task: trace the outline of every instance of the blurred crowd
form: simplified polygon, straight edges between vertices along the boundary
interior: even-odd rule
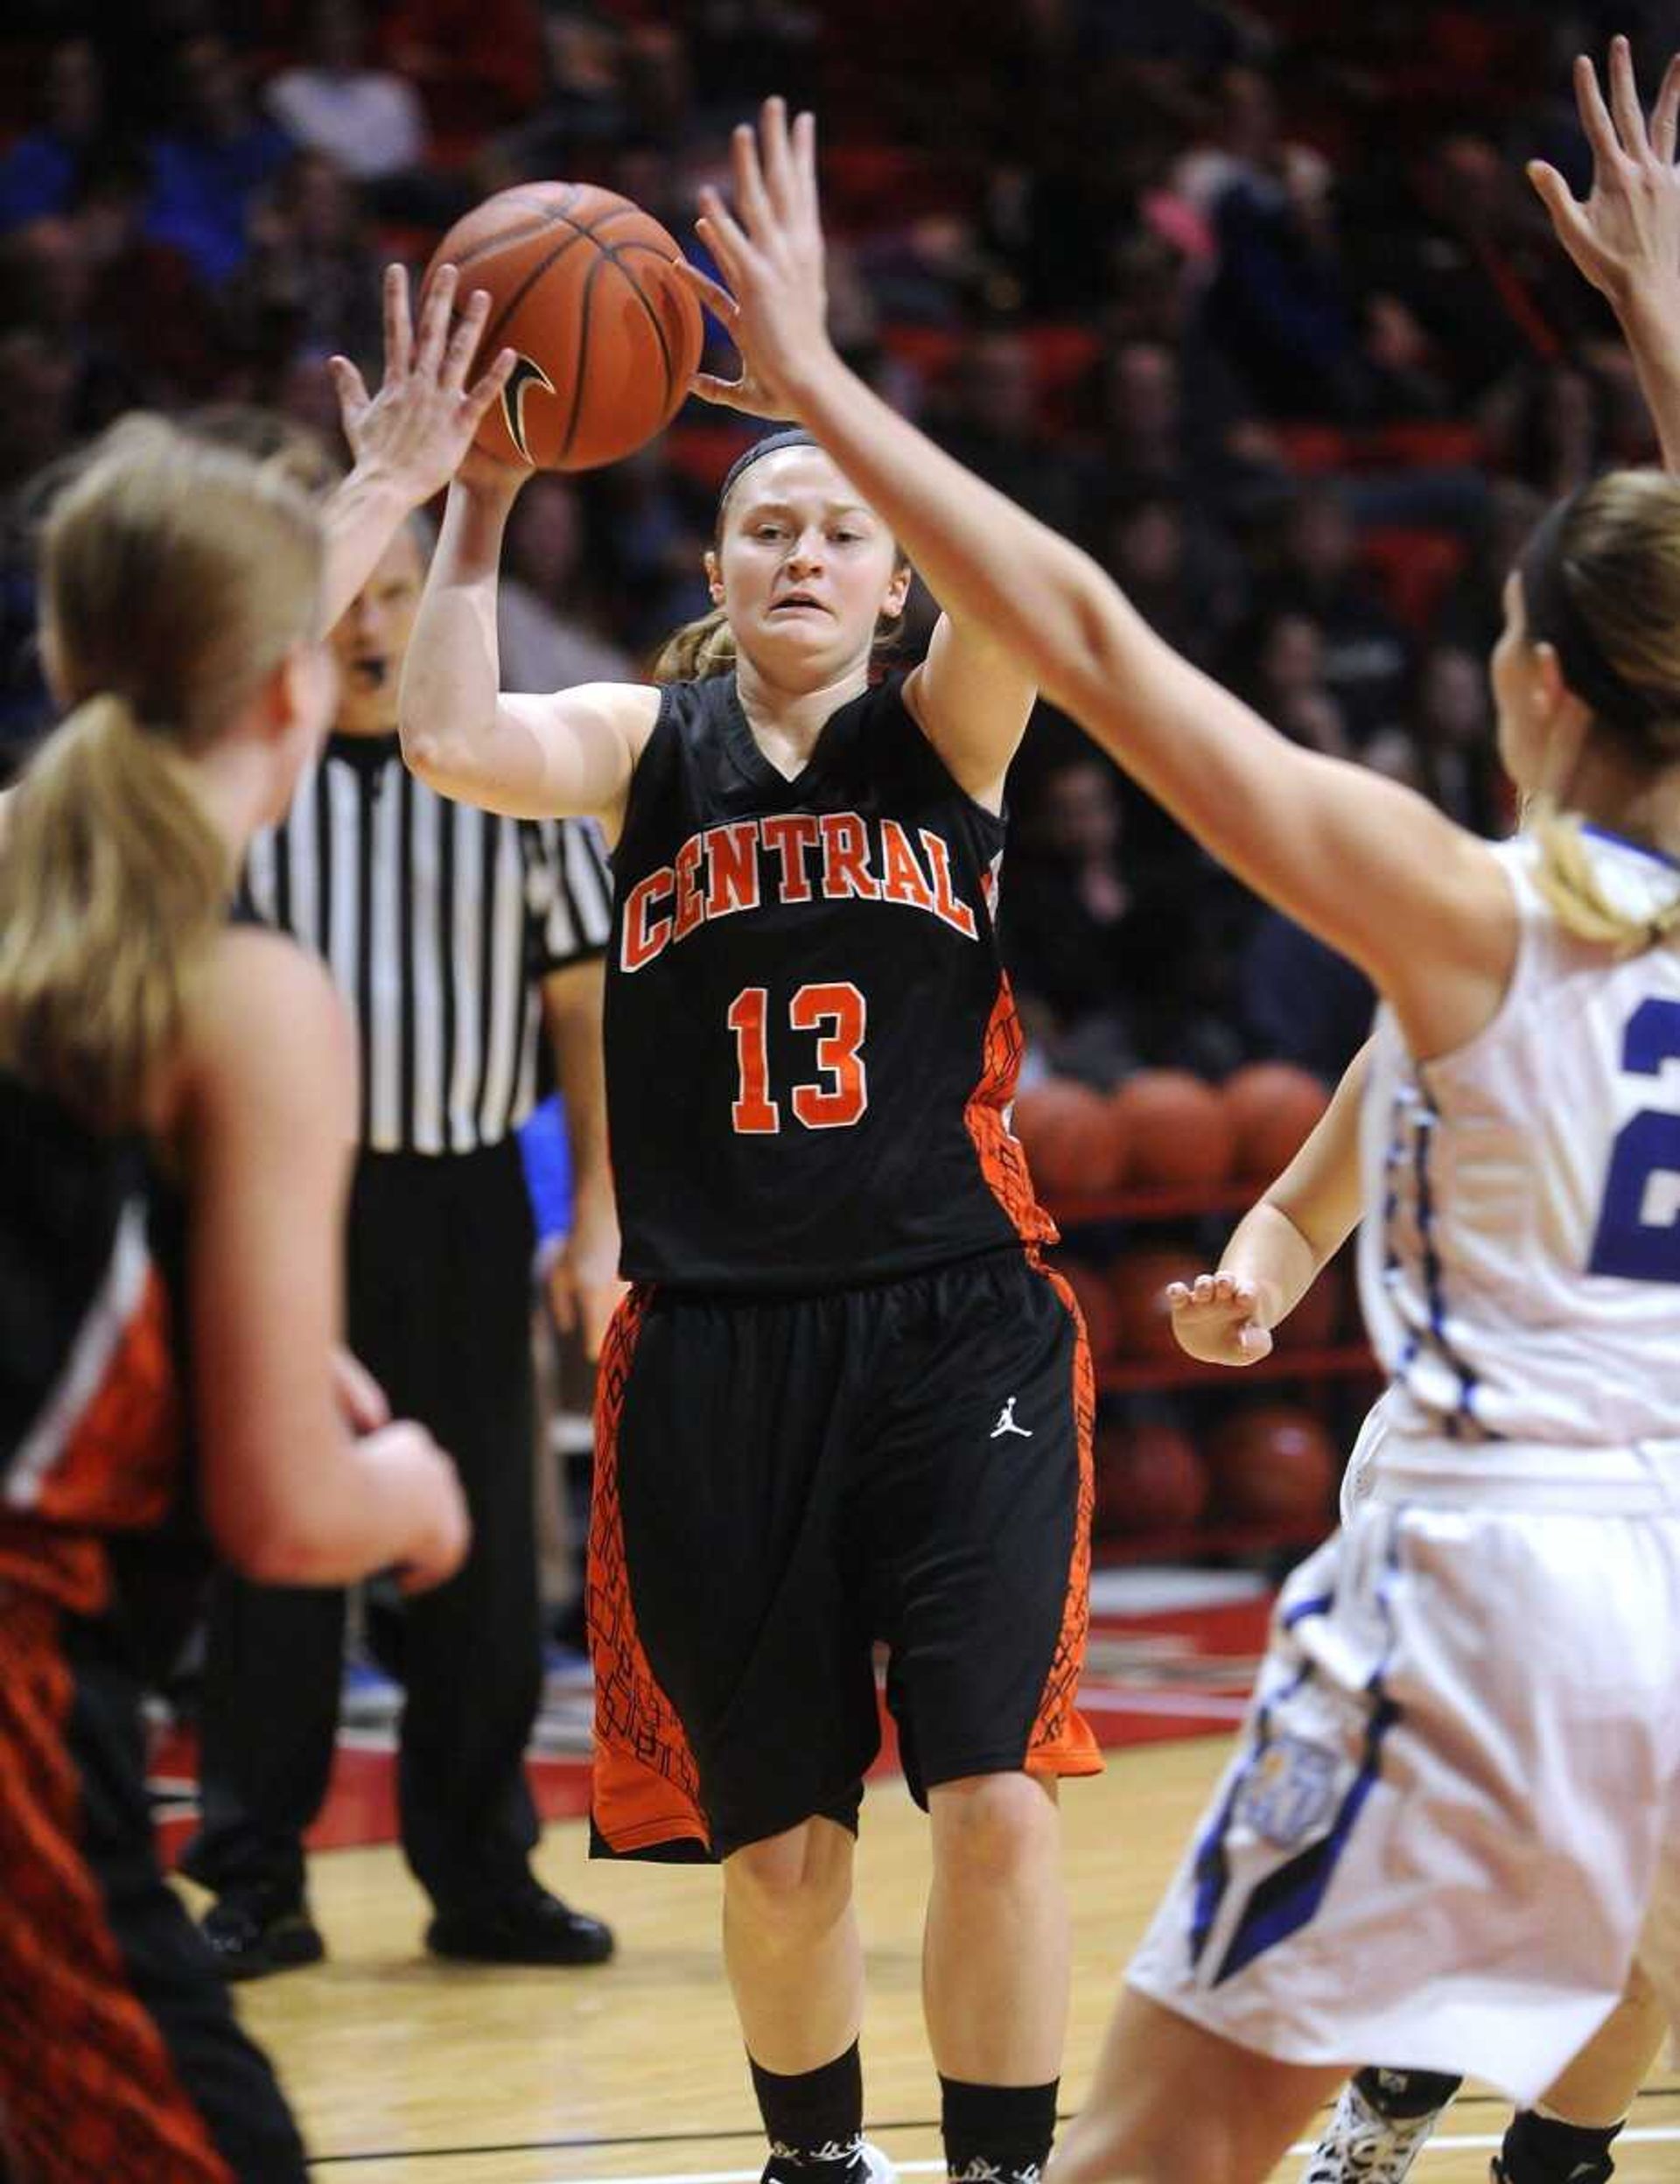
[[[1510,820],[1493,757],[1485,663],[1513,550],[1548,498],[1656,447],[1608,315],[1560,258],[1522,163],[1544,155],[1579,186],[1588,166],[1568,88],[1569,58],[1625,30],[1650,81],[1674,41],[1672,0],[134,0],[122,10],[18,0],[0,46],[0,486],[11,509],[0,570],[0,777],[47,717],[33,646],[27,481],[123,409],[257,405],[334,434],[329,354],[378,365],[380,264],[393,255],[423,266],[448,222],[492,190],[536,176],[589,179],[634,196],[689,246],[697,186],[724,175],[728,129],[772,88],[819,111],[836,333],[874,382],[963,459],[1101,557],[1159,631],[1298,741],[1384,769],[1488,832]],[[1369,1018],[1358,976],[1211,868],[1162,816],[1046,708],[1017,769],[1007,942],[1040,1054],[1100,1085],[1148,1063],[1222,1074],[1253,1054],[1337,1071]],[[522,688],[640,672],[652,647],[705,602],[699,565],[718,480],[746,429],[692,402],[661,444],[606,472],[539,480],[519,503],[507,591],[505,679]]]

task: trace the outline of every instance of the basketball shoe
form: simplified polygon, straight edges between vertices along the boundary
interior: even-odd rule
[[[1392,2118],[1383,2114],[1368,2099],[1354,2080],[1345,2083],[1330,2121],[1303,2174],[1301,2184],[1403,2184],[1444,2110],[1437,2107],[1414,2117]]]

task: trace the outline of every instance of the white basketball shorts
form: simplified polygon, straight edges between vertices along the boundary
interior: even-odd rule
[[[1232,2040],[1296,2064],[1415,2068],[1482,2076],[1522,2103],[1536,2098],[1614,2006],[1637,1951],[1675,2016],[1680,1999],[1680,1513],[1603,1514],[1394,1501],[1381,1477],[1372,1498],[1290,1578],[1275,1611],[1270,1648],[1236,1750],[1127,1976],[1140,1992]]]

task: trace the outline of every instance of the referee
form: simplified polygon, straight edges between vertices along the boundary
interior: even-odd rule
[[[426,1946],[441,1956],[520,1964],[594,1964],[612,1953],[611,1930],[544,1891],[528,1866],[538,1830],[522,1760],[541,1692],[541,1634],[536,1548],[530,1291],[534,1234],[514,1131],[533,1103],[540,1018],[548,1017],[579,1186],[565,1270],[584,1327],[601,1325],[615,1291],[617,1242],[606,1160],[600,1058],[601,955],[610,928],[611,884],[593,829],[575,822],[512,821],[440,799],[407,773],[396,735],[397,685],[424,569],[413,525],[402,529],[332,637],[342,682],[335,727],[282,826],[253,844],[246,877],[250,908],[323,955],[357,1018],[361,1047],[360,1134],[347,1227],[348,1339],[401,1412],[424,1421],[458,1462],[473,1524],[472,1551],[454,1580],[406,1604],[399,1793],[404,1854],[435,1908]],[[201,1725],[201,1824],[182,1869],[217,1894],[203,1928],[228,1978],[248,1978],[318,1959],[326,1948],[307,1907],[303,1837],[326,1797],[338,1725],[346,1601],[343,1592],[262,1587],[221,1574],[211,1610]]]

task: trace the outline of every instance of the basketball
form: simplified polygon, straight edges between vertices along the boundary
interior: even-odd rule
[[[1328,1095],[1317,1076],[1289,1063],[1271,1061],[1249,1064],[1232,1074],[1222,1088],[1234,1144],[1235,1173],[1242,1180],[1270,1183],[1288,1166],[1328,1105]]]
[[[1099,1192],[1111,1187],[1116,1178],[1113,1169],[1113,1133],[1109,1102],[1088,1087],[1070,1079],[1050,1078],[1018,1094],[1014,1103],[1012,1128],[1023,1148],[1035,1187],[1047,1195],[1068,1195]]]
[[[612,463],[634,452],[668,424],[684,399],[703,346],[703,314],[696,295],[674,269],[682,256],[668,231],[629,200],[591,185],[556,182],[522,184],[493,195],[449,229],[427,267],[425,284],[445,262],[458,266],[461,298],[481,287],[493,299],[478,359],[486,363],[504,346],[519,358],[507,386],[479,430],[477,445],[506,463],[575,472]]]
[[[1109,1278],[1118,1320],[1120,1350],[1129,1357],[1178,1358],[1181,1354],[1172,1331],[1166,1292],[1171,1282],[1192,1282],[1207,1269],[1207,1259],[1183,1249],[1168,1246],[1140,1246],[1127,1250],[1115,1261]]]
[[[1112,1356],[1118,1346],[1119,1326],[1116,1306],[1104,1278],[1098,1270],[1079,1261],[1058,1256],[1050,1264],[1072,1291],[1086,1326],[1088,1341],[1094,1364],[1100,1365]]]
[[[1184,1530],[1197,1524],[1207,1508],[1210,1480],[1193,1441],[1181,1429],[1162,1423],[1102,1426],[1096,1438],[1096,1530],[1107,1536]]]
[[[1127,1180],[1144,1185],[1213,1187],[1224,1181],[1229,1173],[1232,1155],[1231,1123],[1220,1093],[1187,1071],[1144,1068],[1127,1079],[1114,1096],[1128,1147]]]
[[[1268,1404],[1236,1410],[1216,1427],[1206,1444],[1219,1515],[1234,1521],[1308,1528],[1327,1522],[1340,1466],[1338,1453],[1325,1427],[1311,1412],[1293,1405]]]

